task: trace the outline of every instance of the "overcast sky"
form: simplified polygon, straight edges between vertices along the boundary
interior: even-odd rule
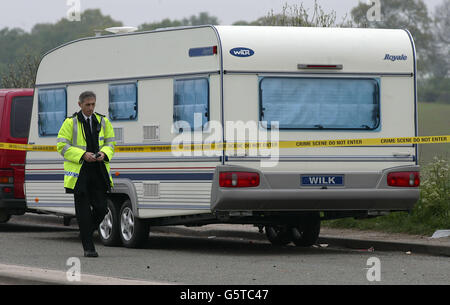
[[[128,26],[137,26],[143,23],[159,21],[165,18],[178,19],[195,15],[202,11],[207,11],[210,15],[218,17],[221,24],[231,24],[238,20],[252,21],[267,14],[272,8],[275,13],[281,11],[284,3],[295,4],[303,3],[306,8],[312,10],[315,0],[185,0],[0,0],[0,28],[9,27],[9,28],[18,27],[28,31],[37,23],[53,23],[65,17],[71,6],[67,4],[74,1],[80,1],[81,11],[90,8],[100,8],[103,14],[109,15],[114,19],[122,22]],[[339,22],[354,7],[360,2],[368,3],[368,0],[317,0],[327,13],[335,9]],[[443,0],[423,0],[433,12],[434,7]]]

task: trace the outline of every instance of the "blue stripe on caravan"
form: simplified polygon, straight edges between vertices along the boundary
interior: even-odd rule
[[[134,174],[121,174],[115,178],[127,178],[133,180],[160,180],[158,181],[169,180],[213,180],[213,173],[138,173]],[[38,181],[43,180],[64,180],[64,174],[26,174],[25,179],[28,180]]]
[[[25,180],[32,180],[36,181],[43,180],[64,180],[64,174],[26,174],[25,176]]]

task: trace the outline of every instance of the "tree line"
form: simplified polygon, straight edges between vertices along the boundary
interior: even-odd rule
[[[232,25],[277,26],[337,27],[406,28],[411,32],[415,40],[418,57],[418,68],[419,100],[426,102],[439,102],[450,103],[450,4],[450,0],[442,0],[441,4],[437,6],[435,12],[429,12],[423,0],[380,0],[380,16],[379,21],[369,21],[367,15],[372,6],[361,2],[351,10],[350,14],[339,20],[333,10],[327,11],[318,4],[317,0],[311,10],[306,9],[301,2],[297,5],[291,5],[285,4],[278,13],[273,10],[254,21],[237,21]],[[105,15],[98,9],[88,9],[81,13],[81,22],[72,22],[64,18],[55,23],[42,23],[36,24],[29,33],[19,28],[4,28],[0,30],[0,87],[33,87],[36,70],[41,57],[50,50],[60,45],[73,40],[94,35],[94,31],[116,26],[123,26],[122,22]],[[137,31],[145,31],[168,27],[189,26],[208,24],[216,25],[220,23],[218,18],[206,12],[201,13],[179,20],[174,20],[167,18],[157,22],[140,24]]]

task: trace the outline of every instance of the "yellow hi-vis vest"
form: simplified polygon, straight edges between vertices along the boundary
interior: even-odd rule
[[[57,139],[57,150],[64,158],[64,188],[74,189],[84,160],[81,158],[86,151],[87,145],[84,134],[83,126],[82,122],[78,121],[77,115],[66,119],[60,128]],[[95,115],[101,127],[98,140],[101,153],[102,151],[107,156],[109,161],[112,160],[113,154],[114,156],[115,138],[114,131],[111,123],[106,117],[96,114]],[[113,188],[113,182],[110,170],[109,162],[104,161],[107,170],[110,178],[110,184]]]

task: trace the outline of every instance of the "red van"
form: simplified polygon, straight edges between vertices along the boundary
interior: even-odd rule
[[[26,204],[24,192],[24,178],[26,151],[19,151],[0,149],[0,223],[8,222],[11,215],[21,215],[25,213],[26,208]],[[0,142],[27,144],[33,100],[33,89],[0,89]]]

